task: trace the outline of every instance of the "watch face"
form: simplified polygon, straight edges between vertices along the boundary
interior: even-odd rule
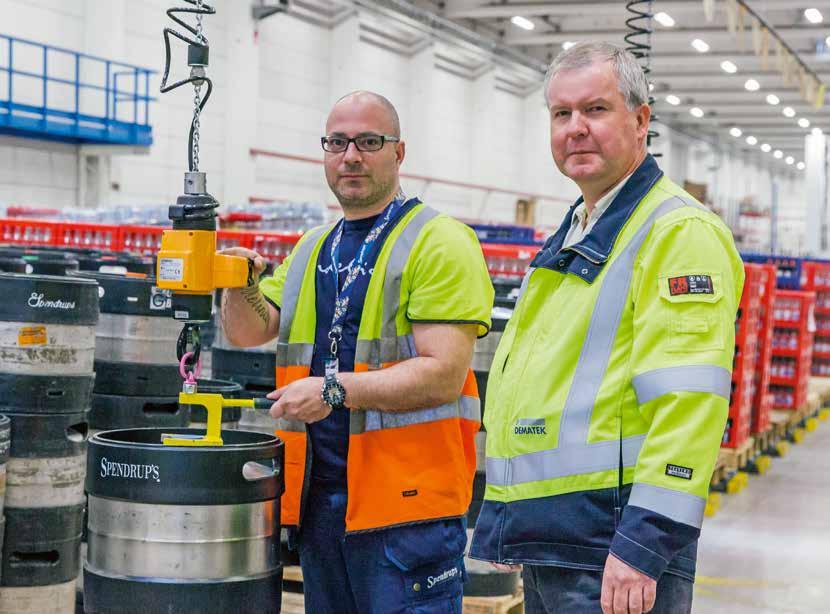
[[[339,406],[343,404],[344,400],[344,395],[340,386],[335,385],[330,388],[329,393],[333,405]]]
[[[345,399],[345,392],[341,385],[336,382],[331,382],[326,387],[325,394],[327,403],[335,407],[343,406]]]

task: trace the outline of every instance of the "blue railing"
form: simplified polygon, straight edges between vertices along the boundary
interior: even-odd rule
[[[149,95],[151,70],[136,66],[32,41],[0,34],[0,133],[35,138],[82,143],[149,146],[153,142],[149,103],[156,99]]]

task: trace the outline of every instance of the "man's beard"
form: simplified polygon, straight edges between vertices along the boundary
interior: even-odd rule
[[[370,193],[363,197],[351,197],[343,195],[340,191],[334,191],[339,202],[344,209],[359,210],[365,209],[377,205],[379,200],[385,197],[391,193],[394,186],[394,180],[384,183],[375,183],[374,188]]]

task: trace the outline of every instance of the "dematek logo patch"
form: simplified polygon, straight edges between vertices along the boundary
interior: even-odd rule
[[[544,418],[522,418],[517,420],[514,426],[514,434],[519,435],[546,435],[546,422]]]

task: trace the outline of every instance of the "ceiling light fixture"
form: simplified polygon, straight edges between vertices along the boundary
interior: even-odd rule
[[[769,153],[771,150],[772,149],[770,145],[766,143],[763,143],[761,146],[761,150],[765,153]]]
[[[798,121],[798,125],[803,128],[806,129],[810,127],[810,123],[808,119],[801,117]]]
[[[566,42],[562,43],[562,49],[567,50],[574,46],[576,43],[572,41],[564,41]]]
[[[815,128],[814,126],[811,132],[811,133],[816,136],[819,136],[823,134],[823,131],[817,125]]]
[[[681,101],[680,98],[675,95],[671,94],[667,96],[666,96],[665,100],[670,104],[674,106],[675,106],[679,105]]]
[[[733,74],[737,72],[737,66],[732,62],[728,60],[725,60],[720,63],[721,69],[730,74]]]
[[[517,16],[511,17],[511,23],[516,26],[525,30],[529,31],[535,29],[535,23],[532,21],[522,16]]]
[[[767,103],[774,106],[779,104],[780,100],[776,95],[772,94],[768,94],[766,98]]]
[[[730,133],[733,137],[738,138],[742,135],[742,131],[738,128],[734,127],[730,129]]]
[[[757,138],[751,135],[746,138],[746,143],[752,146],[756,145],[758,142]]]
[[[698,107],[694,107],[689,110],[690,114],[697,118],[702,118],[704,115],[704,111]]]
[[[818,9],[814,8],[809,8],[804,11],[804,16],[810,23],[815,24],[821,23],[823,20],[823,15]]]
[[[704,41],[700,39],[695,39],[691,42],[691,46],[700,53],[705,53],[710,50],[710,46]]]
[[[783,156],[783,152],[780,150],[775,150],[773,154],[776,159],[781,159]]]
[[[790,165],[794,164],[795,160],[793,156],[787,156],[785,160],[786,164]]]
[[[676,22],[671,16],[664,12],[659,12],[654,14],[653,18],[661,25],[668,28],[674,27]]]
[[[795,116],[796,114],[795,110],[791,107],[783,107],[782,112],[786,117],[791,118]]]
[[[805,170],[806,166],[804,162],[803,161],[799,161],[797,164],[797,168],[802,171]]]
[[[745,89],[752,92],[760,90],[760,85],[758,81],[754,79],[750,79],[745,82]]]

